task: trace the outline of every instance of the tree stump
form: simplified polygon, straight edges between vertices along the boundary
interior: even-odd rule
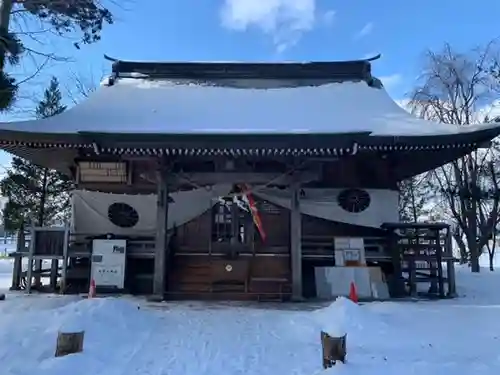
[[[84,331],[79,332],[67,333],[59,332],[58,334],[56,348],[55,356],[58,357],[81,352],[83,351]]]
[[[339,337],[334,337],[322,331],[321,334],[321,339],[323,358],[322,362],[324,369],[329,368],[336,364],[336,361],[340,361],[345,364],[346,352],[346,341],[347,333],[343,336]]]

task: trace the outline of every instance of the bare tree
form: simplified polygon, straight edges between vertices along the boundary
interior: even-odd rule
[[[489,269],[490,271],[494,271],[495,267],[495,261],[496,245],[498,229],[496,228],[495,228],[491,241],[488,241],[486,244],[487,251],[488,253]]]
[[[82,45],[94,43],[101,39],[101,32],[106,25],[113,23],[115,16],[110,10],[123,9],[132,0],[123,0],[119,2],[115,0],[1,0],[0,5],[0,110],[12,110],[12,104],[18,99],[33,99],[33,86],[28,88],[25,84],[38,76],[41,71],[60,62],[67,63],[72,61],[72,56],[61,56],[60,51],[65,50],[64,45],[69,43],[80,49]],[[43,87],[48,77],[44,77],[44,82],[32,82],[38,87]]]
[[[94,71],[90,71],[89,74],[85,75],[81,72],[71,72],[69,76],[68,80],[65,85],[65,89],[68,96],[74,104],[77,104],[88,97],[91,93],[97,90],[100,84],[106,76],[106,75],[102,69],[100,75],[96,75]]]
[[[411,104],[420,116],[443,123],[467,126],[485,120],[485,109],[497,101],[500,93],[500,82],[492,75],[492,67],[499,61],[496,41],[483,47],[464,53],[455,52],[448,44],[439,52],[427,52],[423,73],[420,78],[420,84],[412,93]],[[480,272],[479,260],[482,250],[488,242],[499,220],[499,164],[500,160],[497,148],[493,147],[476,151],[432,172],[432,180],[446,206],[455,225],[454,237],[460,249],[467,250],[472,272]]]

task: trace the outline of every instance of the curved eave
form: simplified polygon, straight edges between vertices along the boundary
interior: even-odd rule
[[[74,163],[75,158],[80,156],[105,155],[160,156],[164,155],[175,157],[184,156],[193,157],[229,156],[238,157],[255,156],[259,157],[296,156],[326,157],[348,155],[365,152],[378,152],[382,153],[432,151],[455,149],[452,155],[457,157],[482,146],[500,134],[500,126],[493,126],[484,129],[456,134],[429,136],[407,136],[403,137],[385,136],[373,136],[366,132],[334,134],[230,134],[223,135],[205,134],[116,134],[83,132],[78,134],[54,134],[0,130],[0,148],[8,152],[47,167],[67,172]]]
[[[486,127],[479,130],[454,134],[427,136],[374,136],[367,132],[361,132],[330,134],[225,134],[221,135],[207,134],[125,134],[83,133],[88,140],[98,147],[101,153],[147,155],[156,154],[179,155],[199,155],[203,153],[234,155],[235,152],[246,155],[245,151],[254,150],[258,153],[271,154],[285,150],[288,154],[319,155],[328,156],[335,153],[352,152],[354,148],[358,151],[388,151],[437,150],[455,148],[475,149],[483,146],[500,134],[500,123],[496,126]]]
[[[84,140],[78,134],[63,134],[41,133],[28,132],[4,130],[0,130],[0,149],[13,155],[30,161],[40,166],[52,169],[57,170],[71,176],[73,172],[74,161],[82,149],[92,147],[92,144]]]
[[[475,148],[487,146],[490,141],[500,135],[500,124],[486,124],[482,126],[472,125],[475,129],[471,131],[463,131],[457,133],[415,136],[383,136],[371,135],[363,140],[363,147],[370,150],[377,150],[384,149],[389,151],[408,150],[427,150],[453,148]]]
[[[0,144],[13,144],[24,145],[29,147],[44,148],[78,148],[88,143],[80,134],[71,132],[65,133],[39,132],[35,130],[31,131],[23,131],[7,129],[0,129]],[[39,120],[33,120],[33,123],[37,122]]]

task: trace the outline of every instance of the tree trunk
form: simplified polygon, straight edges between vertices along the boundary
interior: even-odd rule
[[[454,228],[452,235],[459,249],[460,260],[460,264],[467,264],[469,261],[469,256],[466,245],[465,244],[462,237],[460,231],[457,227],[455,230]]]
[[[475,248],[474,249],[470,249],[471,257],[470,255],[471,272],[478,273],[480,272],[480,268],[479,261],[480,251],[479,251],[477,242],[475,242],[471,245]]]
[[[12,9],[13,4],[13,0],[0,0],[0,32],[5,35],[8,33],[9,29],[10,17]],[[5,61],[6,49],[4,48],[0,48],[0,71],[3,71],[5,65]]]
[[[494,272],[495,249],[496,251],[496,232],[493,236],[492,244],[490,247],[489,242],[487,246],[488,252],[489,266],[489,270]]]

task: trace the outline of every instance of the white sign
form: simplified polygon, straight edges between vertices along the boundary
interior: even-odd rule
[[[365,265],[365,255],[364,242],[363,238],[339,237],[334,238],[335,256],[335,262],[336,266],[345,266],[345,262],[356,262],[361,265]]]
[[[126,240],[112,240],[100,239],[98,240],[93,240],[92,252],[91,275],[97,287],[109,287],[119,289],[124,289],[126,258]]]
[[[347,249],[349,250],[344,250],[344,260],[347,261],[354,261],[359,262],[361,258],[360,250],[358,249]]]

